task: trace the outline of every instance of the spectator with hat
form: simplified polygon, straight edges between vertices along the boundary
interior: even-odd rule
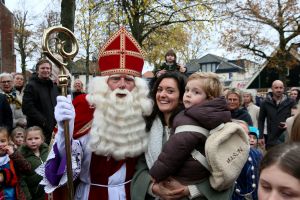
[[[257,195],[258,188],[259,172],[259,166],[263,156],[261,152],[258,148],[258,144],[259,132],[257,128],[252,126],[248,126],[245,121],[240,120],[235,121],[238,122],[244,129],[248,134],[249,138],[250,146],[251,146],[248,159],[243,168],[238,178],[235,182],[235,184],[234,191],[232,196],[232,200],[243,200],[247,199],[258,200],[258,193]]]

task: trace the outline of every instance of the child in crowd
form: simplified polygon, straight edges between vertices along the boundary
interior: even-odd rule
[[[207,72],[197,72],[189,76],[182,102],[186,108],[176,116],[173,121],[171,135],[169,139],[165,144],[157,160],[150,170],[150,174],[154,180],[154,181],[159,182],[171,176],[180,182],[185,185],[193,184],[209,177],[210,173],[208,169],[197,160],[193,158],[192,153],[195,149],[203,155],[205,155],[204,149],[207,136],[203,128],[207,130],[211,130],[223,123],[230,122],[231,120],[231,114],[228,110],[225,98],[221,97],[222,93],[222,85],[218,77],[215,73]],[[183,127],[189,127],[183,130],[179,130]]]
[[[21,146],[20,151],[24,157],[31,165],[31,172],[27,175],[22,176],[22,185],[24,191],[29,191],[32,200],[44,200],[45,198],[45,193],[43,187],[44,186],[39,185],[39,183],[42,179],[42,177],[37,174],[34,170],[42,164],[46,160],[48,153],[48,145],[44,142],[45,136],[44,138],[43,132],[41,128],[36,126],[32,126],[34,127],[31,127],[26,130],[24,140],[25,140],[25,144]],[[27,197],[30,195],[26,193]],[[24,188],[27,186],[29,188]]]
[[[248,160],[245,164],[238,178],[235,182],[235,186],[234,191],[232,196],[232,200],[243,200],[247,199],[258,200],[258,196],[257,193],[258,189],[259,171],[259,166],[263,156],[261,152],[262,151],[258,149],[258,145],[259,131],[256,127],[250,126],[247,125],[247,123],[241,120],[235,120],[235,122],[239,123],[244,129],[248,134],[249,138],[249,142],[251,147],[250,150]]]
[[[20,187],[19,180],[19,174],[25,174],[29,172],[31,168],[30,164],[26,161],[20,153],[14,150],[13,146],[9,145],[9,134],[7,129],[3,127],[0,127],[0,199],[26,199],[25,196]]]
[[[178,71],[182,73],[185,73],[187,69],[183,66],[178,64],[176,61],[177,57],[174,51],[175,50],[170,49],[165,55],[165,62],[159,67],[155,73],[155,76],[158,77],[168,71]]]
[[[11,136],[12,141],[14,145],[14,148],[17,149],[24,143],[24,139],[25,129],[24,129],[21,127],[17,127],[13,129]]]

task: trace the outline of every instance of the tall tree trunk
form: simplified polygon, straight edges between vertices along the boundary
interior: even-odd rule
[[[61,22],[62,26],[67,28],[73,32],[74,32],[74,26],[75,16],[76,4],[75,0],[62,0],[61,5]],[[59,38],[64,41],[65,40],[66,40],[65,51],[70,52],[72,48],[71,43],[64,34],[59,34]],[[69,69],[69,66],[68,67]]]

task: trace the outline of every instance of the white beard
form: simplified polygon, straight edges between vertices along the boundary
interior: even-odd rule
[[[126,90],[115,89],[113,92],[107,87],[107,77],[98,77],[90,84],[90,93],[86,96],[89,103],[95,106],[94,117],[90,134],[90,139],[88,145],[89,149],[97,155],[110,156],[117,160],[125,159],[127,157],[135,157],[143,153],[147,149],[148,139],[148,135],[145,130],[145,122],[143,116],[151,114],[152,108],[152,101],[147,97],[148,93],[148,87],[144,81],[136,80],[139,78],[135,78],[136,87],[130,92]],[[126,96],[122,98],[117,97],[116,94],[126,94]]]

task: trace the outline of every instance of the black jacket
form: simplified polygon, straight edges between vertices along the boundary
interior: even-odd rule
[[[11,130],[13,125],[13,121],[12,112],[9,104],[7,100],[5,95],[4,94],[0,94],[0,126],[3,126],[7,128],[9,132]]]
[[[267,145],[274,145],[279,144],[281,143],[279,139],[284,130],[286,130],[280,127],[280,122],[285,122],[287,118],[291,116],[291,109],[294,105],[295,104],[294,100],[293,100],[285,95],[284,96],[281,102],[277,105],[276,106],[276,102],[273,100],[273,96],[272,93],[268,93],[267,98],[261,103],[260,110],[258,122],[258,126],[260,133],[260,138],[263,138],[263,132],[264,128],[265,118],[267,119],[267,127],[268,139],[266,142]]]
[[[27,127],[36,126],[40,126],[43,130],[46,138],[45,142],[49,144],[51,137],[54,126],[55,128],[56,122],[54,116],[54,108],[56,105],[56,97],[59,95],[57,85],[53,84],[52,80],[44,80],[40,79],[35,75],[33,75],[26,87],[24,91],[23,101],[22,108],[23,113],[27,116]]]

